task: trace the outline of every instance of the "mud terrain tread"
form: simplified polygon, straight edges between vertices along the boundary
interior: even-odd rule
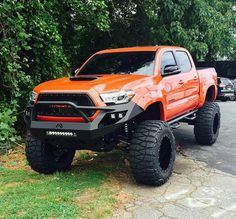
[[[218,104],[216,103],[206,102],[202,108],[197,112],[197,116],[195,121],[194,130],[195,137],[198,144],[205,145],[211,145],[215,143],[219,134],[220,122],[220,109]],[[219,117],[219,125],[218,130],[216,134],[214,134],[213,129],[213,123],[216,113],[218,113]]]
[[[172,132],[168,124],[160,121],[154,121],[148,120],[139,124],[135,131],[131,141],[130,149],[129,154],[129,158],[131,170],[136,181],[142,184],[159,186],[163,184],[167,181],[171,174],[173,169],[173,165],[175,156],[175,140]],[[159,155],[158,141],[159,141],[163,133],[168,133],[167,135],[171,141],[174,152],[173,157],[171,161],[171,167],[167,172],[163,174],[158,163]]]
[[[53,173],[57,171],[63,171],[69,168],[73,160],[74,155],[75,151],[73,150],[69,151],[68,154],[67,158],[65,159],[63,164],[59,166],[53,159],[53,157],[48,154],[46,150],[46,146],[45,143],[40,140],[35,138],[29,134],[28,133],[26,144],[26,157],[29,164],[33,170],[40,173],[49,174]]]

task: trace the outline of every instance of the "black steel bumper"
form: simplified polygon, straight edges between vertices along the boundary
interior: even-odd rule
[[[76,122],[64,122],[38,121],[36,117],[35,106],[36,105],[30,104],[25,111],[25,120],[27,127],[33,135],[37,137],[42,139],[51,138],[73,138],[76,140],[81,141],[85,143],[89,143],[97,139],[115,131],[121,127],[125,123],[132,119],[144,111],[132,101],[126,104],[116,105],[109,106],[103,107],[78,106],[72,102],[67,102],[63,101],[59,102],[50,101],[41,101],[36,104],[66,104],[70,105],[76,109],[84,119],[86,123]],[[86,109],[91,110],[98,110],[99,112],[98,116],[92,121],[81,111]],[[62,134],[65,132],[73,133],[73,135],[60,135],[60,133]],[[54,136],[49,136],[50,133],[59,135]],[[115,115],[116,119],[112,118],[111,114]],[[122,114],[122,118],[119,118],[119,114]]]

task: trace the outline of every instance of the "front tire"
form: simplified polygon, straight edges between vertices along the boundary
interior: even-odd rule
[[[197,143],[201,145],[211,145],[215,143],[218,137],[219,133],[220,125],[220,121],[221,117],[219,105],[216,103],[206,102],[202,108],[197,112],[197,114],[194,127],[194,132]]]
[[[75,150],[70,148],[63,148],[58,146],[54,146],[49,144],[44,141],[37,139],[30,134],[27,136],[26,147],[26,157],[29,164],[33,170],[40,173],[49,174],[53,173],[57,171],[64,171],[70,168],[72,162],[75,154]]]
[[[174,164],[176,151],[175,146],[175,140],[174,136],[170,127],[167,123],[160,121],[152,121],[148,120],[140,123],[137,127],[132,137],[129,152],[129,160],[132,173],[134,178],[138,183],[148,185],[159,186],[163,184],[168,180],[172,173]]]

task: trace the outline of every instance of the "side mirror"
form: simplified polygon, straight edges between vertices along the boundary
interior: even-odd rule
[[[167,65],[166,67],[165,65],[164,71],[164,75],[169,75],[181,73],[181,68],[180,70],[179,66],[175,65]]]

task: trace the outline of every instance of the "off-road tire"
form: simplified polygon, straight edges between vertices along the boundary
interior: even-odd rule
[[[59,149],[64,151],[61,152],[63,152],[62,156],[58,161],[56,158],[55,151],[56,149],[58,153],[59,148],[55,146],[50,145],[41,140],[38,139],[34,137],[30,134],[28,134],[26,142],[26,157],[29,164],[34,171],[45,174],[49,174],[53,173],[57,171],[65,171],[69,169],[73,160],[75,152],[75,150],[71,148],[63,149]]]
[[[197,113],[195,121],[194,130],[195,138],[198,144],[203,145],[211,145],[215,143],[217,139],[219,134],[220,124],[220,119],[221,117],[219,105],[216,103],[206,102],[204,105]]]
[[[153,120],[154,121],[148,120],[140,123],[135,130],[132,138],[130,143],[129,154],[129,160],[131,169],[133,176],[137,183],[148,185],[159,186],[163,184],[168,180],[172,173],[174,164],[176,151],[175,140],[174,136],[170,127],[167,123],[161,121]]]

